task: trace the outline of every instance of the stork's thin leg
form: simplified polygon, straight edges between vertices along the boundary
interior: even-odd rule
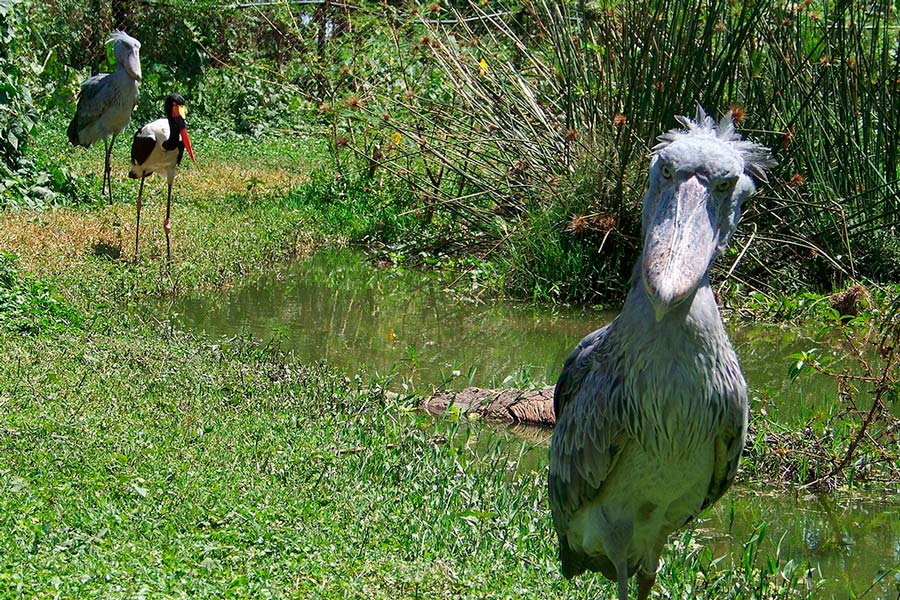
[[[140,219],[142,204],[142,192],[146,175],[142,175],[139,188],[136,204],[136,224],[134,262],[138,261],[138,249],[140,225]]]
[[[104,153],[105,157],[103,181],[101,189],[101,195],[107,193],[108,185],[107,186],[111,170],[110,162],[111,146],[109,139],[106,137],[103,138],[104,146]],[[108,192],[110,203],[112,203],[111,194],[111,190]]]
[[[111,140],[109,149],[109,153],[107,161],[108,164],[107,169],[107,181],[109,193],[109,200],[111,205],[113,202],[111,183],[111,155],[118,133],[113,133]]]
[[[118,133],[113,133],[107,145],[107,138],[104,138],[105,156],[105,165],[104,180],[108,194],[109,203],[112,204],[113,200],[111,186],[111,153]]]
[[[167,174],[168,186],[166,217],[164,223],[164,228],[166,236],[167,252],[167,264],[170,263],[171,258],[170,243],[170,235],[171,227],[170,222],[171,202],[172,190],[175,173],[174,169],[170,169]]]

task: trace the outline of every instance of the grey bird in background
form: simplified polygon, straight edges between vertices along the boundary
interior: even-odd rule
[[[699,106],[695,119],[677,117],[682,127],[662,135],[652,154],[648,189],[643,201],[643,252],[633,271],[631,288],[621,314],[610,324],[586,336],[568,357],[555,389],[554,406],[557,422],[550,448],[549,496],[563,574],[569,579],[586,571],[598,571],[618,584],[618,600],[628,600],[628,579],[636,573],[639,599],[646,600],[655,581],[660,555],[669,536],[722,496],[734,478],[746,435],[748,421],[747,388],[736,356],[726,334],[708,278],[712,261],[724,250],[739,221],[742,201],[755,191],[754,179],[766,182],[766,170],[775,164],[766,147],[740,139],[730,113],[717,124]]]
[[[110,157],[116,137],[127,127],[139,96],[138,83],[141,79],[140,42],[124,32],[116,30],[110,36],[117,65],[114,73],[93,75],[82,84],[76,112],[67,129],[68,138],[71,144],[88,147],[98,140],[103,139],[105,151],[105,162],[102,192],[108,190],[110,204],[112,202]]]

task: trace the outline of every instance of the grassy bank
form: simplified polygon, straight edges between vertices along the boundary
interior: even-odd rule
[[[101,331],[68,332],[50,339],[30,338],[18,345],[4,339],[3,434],[4,492],[0,501],[0,521],[5,532],[0,587],[2,596],[42,596],[59,591],[65,597],[151,597],[258,597],[265,594],[334,597],[411,597],[416,589],[446,597],[451,590],[477,592],[496,574],[504,578],[489,585],[514,590],[523,569],[494,570],[489,557],[502,554],[503,540],[470,525],[483,511],[509,519],[506,542],[525,547],[540,527],[526,509],[540,487],[534,481],[522,492],[507,485],[503,468],[472,459],[463,449],[439,444],[379,396],[354,393],[354,385],[322,366],[300,365],[270,349],[243,342],[224,347],[150,325],[124,324]],[[549,555],[527,577],[536,585],[551,566]],[[482,555],[475,565],[466,559],[473,553]]]
[[[2,484],[0,502],[0,597],[320,597],[326,598],[575,597],[611,591],[599,578],[568,586],[557,573],[542,471],[518,470],[518,456],[490,440],[491,432],[462,436],[431,431],[429,418],[408,412],[409,404],[358,390],[361,383],[349,381],[321,365],[303,365],[276,350],[241,340],[222,346],[168,328],[122,318],[41,336],[0,335],[0,457]],[[757,587],[770,590],[756,597],[781,597],[785,582],[752,566],[733,571],[689,543],[674,552],[661,580],[675,597],[702,589],[710,597],[749,598]]]

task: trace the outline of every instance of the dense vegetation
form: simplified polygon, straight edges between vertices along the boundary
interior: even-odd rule
[[[435,422],[412,410],[418,400],[384,395],[376,382],[355,381],[248,338],[214,341],[178,330],[165,314],[153,317],[135,308],[196,289],[228,287],[323,243],[359,242],[385,262],[462,268],[461,280],[537,301],[619,301],[638,246],[640,199],[652,140],[698,103],[714,113],[736,110],[747,136],[773,147],[781,163],[747,210],[745,222],[716,276],[731,316],[815,317],[829,351],[805,351],[790,358],[791,377],[822,372],[838,385],[835,400],[786,424],[767,419],[761,398],[741,476],[749,483],[809,490],[888,489],[898,480],[897,414],[899,322],[892,287],[900,275],[900,248],[894,230],[897,208],[900,43],[897,14],[889,2],[816,1],[797,3],[664,0],[629,2],[360,2],[230,4],[209,0],[142,3],[0,0],[0,496],[0,575],[0,597],[262,597],[572,597],[609,592],[599,577],[570,587],[557,576],[541,463],[533,471],[489,429]],[[113,68],[106,37],[116,26],[141,40],[144,79],[133,125],[158,117],[162,97],[174,88],[189,100],[189,123],[200,162],[178,173],[173,231],[176,260],[167,269],[161,256],[159,182],[149,183],[142,261],[131,257],[134,183],[118,178],[115,205],[101,200],[98,152],[69,148],[63,134],[83,78]],[[659,579],[669,597],[762,598],[818,597],[816,567],[786,559],[762,523],[736,560],[695,542],[696,529],[675,540]],[[861,281],[831,303],[820,295]],[[120,139],[113,160],[127,164],[127,143]],[[853,582],[853,594],[866,593],[868,582]]]
[[[304,174],[286,180],[284,172],[298,163],[314,168],[317,149],[257,138],[255,156],[237,159],[234,168],[186,169],[180,176],[173,235],[177,261],[164,268],[160,194],[148,198],[144,258],[136,263],[116,257],[124,227],[134,216],[127,203],[0,214],[0,243],[21,258],[4,255],[0,267],[0,531],[0,597],[129,597],[142,596],[382,598],[415,597],[575,597],[609,590],[599,577],[572,587],[557,575],[544,483],[545,450],[484,427],[467,428],[463,422],[437,421],[413,410],[419,399],[384,395],[375,381],[351,380],[322,364],[304,364],[292,355],[245,337],[216,341],[178,330],[169,315],[142,309],[149,301],[202,288],[220,288],[267,269],[323,240],[306,229],[330,227],[349,216],[288,201],[284,189],[304,186]],[[678,538],[659,579],[668,591],[683,596],[779,598],[794,590],[807,596],[807,565],[783,556],[762,522],[736,556],[709,551],[688,532]],[[55,153],[65,142],[59,127],[39,133],[35,141]],[[242,138],[206,150],[205,160],[237,156]],[[75,170],[87,173],[97,156],[77,156]]]
[[[222,5],[214,1],[153,3],[139,8],[119,1],[92,7],[64,0],[38,4],[6,0],[1,13],[8,49],[0,58],[5,80],[2,146],[6,205],[32,204],[59,191],[75,202],[89,197],[58,160],[33,151],[23,171],[23,149],[38,114],[70,113],[78,83],[87,73],[112,67],[102,42],[113,27],[122,27],[143,41],[144,79],[136,122],[158,115],[160,98],[172,87],[190,99],[196,125],[211,133],[312,135],[327,138],[332,159],[318,178],[371,194],[381,216],[353,232],[357,240],[388,247],[394,257],[467,254],[495,264],[505,290],[521,296],[568,301],[605,300],[620,296],[635,255],[646,155],[655,137],[699,104],[716,114],[733,108],[747,135],[772,147],[780,162],[762,193],[748,206],[744,226],[720,269],[730,274],[730,288],[743,292],[829,292],[856,281],[893,282],[900,276],[900,251],[894,231],[898,189],[900,42],[895,34],[899,19],[890,2],[863,3],[848,1],[791,3],[661,0],[622,3],[470,2],[418,4],[407,3]],[[360,195],[338,193],[337,202]]]

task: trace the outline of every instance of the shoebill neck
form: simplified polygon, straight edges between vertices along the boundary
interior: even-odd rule
[[[707,334],[724,335],[724,328],[715,298],[709,281],[708,274],[704,275],[694,292],[676,305],[669,307],[661,319],[657,319],[656,309],[648,296],[646,288],[642,279],[641,262],[639,259],[633,270],[631,286],[622,311],[623,317],[645,324],[645,330],[649,332],[657,332],[678,330],[687,331],[697,334]]]

